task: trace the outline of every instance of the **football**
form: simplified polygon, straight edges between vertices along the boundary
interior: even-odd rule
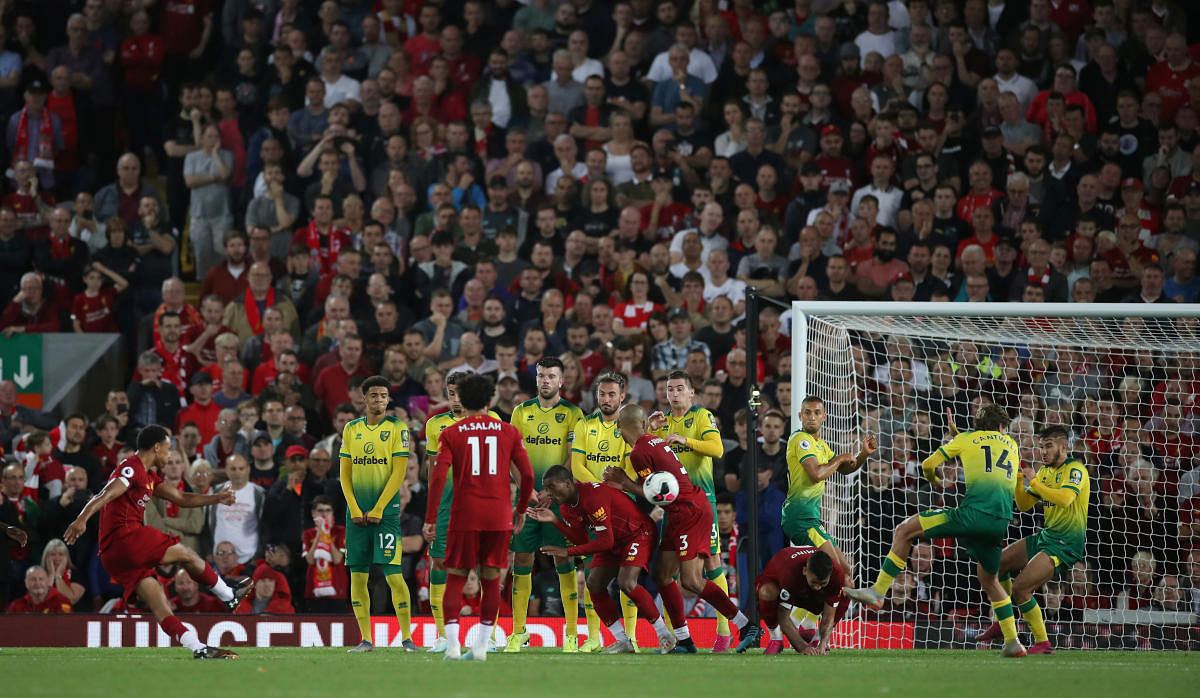
[[[653,504],[666,506],[674,502],[679,495],[679,485],[675,477],[670,472],[653,472],[643,481],[643,493],[646,499]]]

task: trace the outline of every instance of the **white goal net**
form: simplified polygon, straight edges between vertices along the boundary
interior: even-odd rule
[[[1037,592],[1052,642],[1057,648],[1184,649],[1197,648],[1197,614],[1200,610],[1200,446],[1200,309],[1196,306],[1029,304],[975,304],[795,303],[792,308],[792,383],[797,405],[804,394],[823,397],[829,417],[822,435],[835,451],[856,453],[863,434],[876,434],[881,446],[866,468],[848,477],[835,474],[829,481],[823,505],[825,525],[852,563],[855,585],[870,585],[888,551],[895,526],[920,509],[955,506],[965,490],[962,482],[946,491],[933,488],[921,475],[920,462],[946,440],[948,417],[965,431],[976,408],[988,401],[1006,406],[1012,420],[1008,429],[1021,447],[1021,461],[1040,465],[1034,434],[1048,424],[1069,426],[1072,454],[1087,466],[1092,483],[1086,558]],[[976,635],[990,624],[990,609],[965,552],[950,540],[919,542],[880,612],[854,610],[834,635],[837,646],[974,648]],[[1040,508],[1014,514],[1006,542],[1011,543],[1042,528]]]

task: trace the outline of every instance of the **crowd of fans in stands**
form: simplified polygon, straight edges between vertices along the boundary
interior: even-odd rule
[[[345,578],[314,596],[312,547],[326,508],[343,521],[337,461],[341,425],[362,414],[361,379],[378,372],[393,382],[393,408],[421,443],[424,419],[446,409],[444,377],[455,369],[493,373],[501,415],[532,393],[532,365],[545,354],[564,358],[566,398],[591,410],[590,382],[607,366],[629,377],[629,400],[664,407],[662,375],[683,368],[729,442],[718,472],[721,532],[733,572],[746,522],[738,467],[748,448],[760,448],[762,502],[776,502],[787,482],[784,452],[792,407],[788,318],[763,310],[758,357],[746,356],[744,288],[778,299],[1190,303],[1200,294],[1200,48],[1196,18],[1172,0],[874,0],[867,2],[712,0],[442,0],[13,1],[0,3],[0,105],[9,164],[0,211],[2,333],[121,332],[134,359],[128,383],[87,413],[53,416],[19,405],[16,385],[0,382],[0,443],[8,455],[0,520],[30,532],[30,546],[5,546],[1,595],[36,606],[58,592],[82,610],[116,596],[88,541],[67,549],[55,541],[89,495],[100,488],[142,424],[160,423],[177,431],[178,453],[162,476],[182,489],[234,488],[237,504],[187,512],[155,501],[147,519],[209,555],[223,574],[243,569],[266,581],[249,609],[332,610],[345,595]],[[1200,489],[1193,468],[1193,428],[1197,357],[1144,352],[1117,358],[1067,346],[1048,353],[967,343],[936,347],[862,336],[852,352],[865,377],[863,427],[885,435],[886,452],[861,480],[863,517],[881,537],[899,517],[933,500],[913,466],[942,435],[945,407],[962,419],[979,399],[1005,400],[1022,434],[1054,420],[1071,425],[1098,481],[1093,517],[1122,530],[1095,543],[1088,565],[1048,591],[1047,615],[1106,605],[1200,612]],[[979,598],[945,598],[937,575],[966,573],[955,549],[919,545],[909,574],[896,584],[890,613],[942,617],[977,610]],[[419,455],[410,459],[403,551],[412,588],[423,585],[424,468]],[[746,435],[744,407],[755,375],[769,398],[759,435]],[[784,545],[774,504],[761,508],[764,553]],[[162,573],[185,609],[204,603],[203,593]],[[869,539],[860,554],[869,569],[887,543]]]

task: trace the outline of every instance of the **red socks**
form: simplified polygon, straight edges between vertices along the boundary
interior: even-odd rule
[[[732,619],[738,614],[738,607],[732,602],[727,593],[710,580],[706,584],[701,594],[701,598],[708,603],[719,613],[727,618]]]
[[[627,593],[627,596],[634,601],[638,608],[640,614],[652,624],[658,620],[660,615],[658,609],[655,605],[653,599],[645,588],[640,585],[636,585],[632,591]]]
[[[492,579],[480,578],[481,594],[481,602],[480,617],[482,621],[489,625],[493,623],[496,617],[501,601],[500,584],[499,576]]]
[[[684,603],[678,582],[672,581],[671,583],[660,588],[664,608],[671,622],[672,627],[677,629],[686,627],[686,619],[684,609]]]
[[[777,615],[778,613],[778,602],[759,599],[758,602],[759,616],[768,629],[775,629],[778,625]]]
[[[591,593],[591,599],[593,607],[604,626],[607,627],[616,621],[621,619],[621,615],[616,604],[606,590]]]
[[[179,642],[183,634],[187,632],[186,626],[174,615],[170,615],[160,621],[160,626],[174,641]]]
[[[214,586],[218,583],[218,576],[214,569],[211,565],[205,564],[203,572],[198,576],[189,572],[189,576],[201,586],[210,588]]]
[[[446,587],[443,599],[443,616],[447,622],[457,623],[462,609],[462,593],[466,580],[466,576],[448,573],[446,583]]]

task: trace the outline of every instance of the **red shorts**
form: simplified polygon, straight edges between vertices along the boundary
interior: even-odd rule
[[[124,591],[123,598],[127,603],[141,580],[155,575],[154,568],[161,563],[167,549],[179,542],[179,538],[164,533],[150,526],[144,526],[132,530],[111,542],[107,548],[100,550],[100,561],[114,582],[122,587]]]
[[[689,560],[698,556],[709,558],[713,523],[712,507],[705,500],[703,506],[691,505],[687,502],[678,502],[665,508],[665,523],[659,549],[663,551],[678,552],[680,560]]]
[[[508,567],[508,555],[512,531],[454,531],[447,531],[446,550],[444,561],[445,567],[451,569],[473,569],[480,565],[502,569]]]
[[[594,553],[590,567],[594,568],[605,567],[638,567],[648,569],[656,538],[652,532],[645,532],[638,535],[614,542],[614,547],[610,550]]]

